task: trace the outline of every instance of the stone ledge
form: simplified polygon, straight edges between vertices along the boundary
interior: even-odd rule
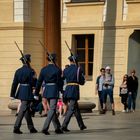
[[[8,104],[8,108],[14,111],[15,110],[17,110],[18,104],[20,103],[16,102],[12,102]]]
[[[84,113],[91,113],[92,112],[92,108],[93,110],[96,106],[96,104],[91,102],[79,102],[79,107],[81,112]],[[12,110],[12,112],[15,112],[17,110],[18,104],[20,102],[12,102],[8,104],[8,108]]]
[[[96,104],[91,102],[79,102],[79,107],[81,112],[84,113],[91,113],[92,112],[92,108],[93,110],[96,106]]]

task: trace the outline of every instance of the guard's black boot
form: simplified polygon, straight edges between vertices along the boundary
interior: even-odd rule
[[[99,113],[102,114],[106,114],[106,110],[104,109]]]
[[[46,130],[42,130],[42,134],[43,133],[46,135],[50,135],[50,133]]]
[[[112,111],[112,115],[115,115],[115,111],[113,109]]]
[[[30,133],[37,133],[38,132],[35,128],[31,128],[33,129],[30,129]]]
[[[63,131],[60,129],[56,129],[55,132],[57,134],[63,134]]]
[[[70,130],[65,127],[60,128],[63,130],[61,131],[69,132]]]
[[[20,129],[15,129],[14,127],[13,133],[18,134],[22,134],[24,132],[20,131]]]
[[[83,130],[88,128],[84,125],[85,126],[80,127],[80,130]]]

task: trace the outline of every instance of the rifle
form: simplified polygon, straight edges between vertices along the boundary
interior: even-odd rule
[[[41,41],[39,40],[40,45],[44,48],[49,58],[54,65],[56,65],[55,60],[54,62],[53,58],[51,54],[50,55],[47,49]]]
[[[21,54],[21,55],[23,58],[24,63],[27,64],[27,60],[23,53],[20,49],[16,41],[14,41],[15,44]]]
[[[71,50],[66,40],[65,43],[68,49],[69,50],[73,60],[76,65],[78,66],[78,62],[74,59],[74,55]]]

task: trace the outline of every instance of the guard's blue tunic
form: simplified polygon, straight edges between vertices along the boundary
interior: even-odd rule
[[[43,68],[42,69],[39,76],[36,86],[36,88],[35,95],[39,95],[39,93],[43,80],[45,84],[45,88],[43,93],[43,97],[49,99],[55,99],[59,98],[59,91],[63,90],[62,89],[62,85],[63,87],[62,83],[63,79],[62,81],[61,73],[62,73],[60,68],[59,68],[53,64],[49,64]]]
[[[22,67],[17,70],[16,70],[14,78],[12,85],[11,91],[11,95],[10,96],[15,98],[18,99],[25,101],[31,100],[33,99],[32,88],[34,86],[33,83],[34,81],[33,76],[33,72],[31,68],[26,65],[23,65]],[[19,85],[19,87],[17,86]],[[18,87],[18,90],[17,88]]]
[[[83,74],[83,72],[80,67],[78,70],[78,68],[75,64],[71,64],[69,67],[64,69],[63,73],[64,79],[66,79],[67,86],[66,87],[64,94],[64,98],[70,99],[79,100],[80,96],[79,89],[79,85],[83,85],[85,80]]]

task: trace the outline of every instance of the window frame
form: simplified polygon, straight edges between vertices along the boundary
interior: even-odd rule
[[[94,61],[94,51],[95,47],[94,49],[95,39],[95,34],[74,34],[73,37],[74,41],[73,39],[74,45],[72,46],[76,46],[75,49],[76,54],[78,54],[79,49],[80,50],[84,50],[85,56],[85,61],[80,61],[77,63],[81,64],[84,64],[85,66],[85,68],[84,68],[86,80],[90,80],[88,81],[92,80],[93,75]],[[76,47],[78,46],[76,37],[79,36],[81,36],[79,35],[84,36],[84,38],[85,44],[83,45],[85,45],[84,48],[80,48]],[[91,35],[93,36],[93,45],[92,43],[93,47],[94,48],[89,48],[89,40],[88,36]],[[93,58],[91,62],[89,59],[89,50],[92,50],[93,54]],[[89,64],[92,64],[92,75],[89,75]]]

